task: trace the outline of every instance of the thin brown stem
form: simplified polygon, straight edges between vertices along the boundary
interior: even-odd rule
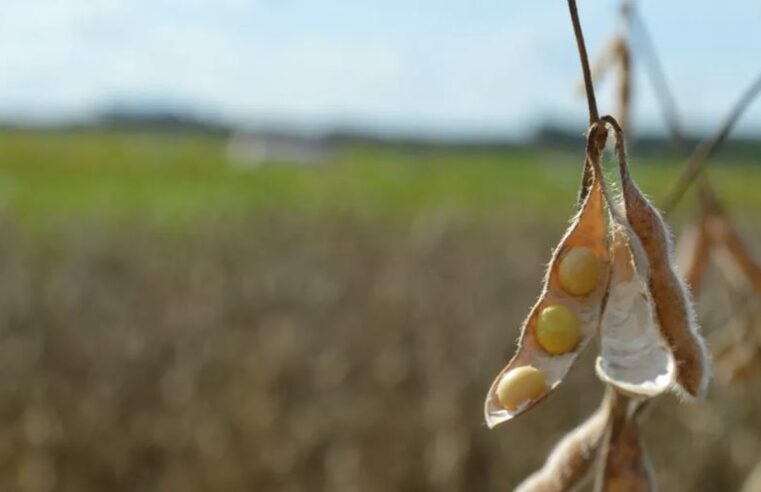
[[[599,118],[589,60],[577,9],[576,0],[568,0],[568,5],[577,45],[583,76],[586,95],[588,104],[589,120],[590,126],[596,122]],[[590,186],[592,182],[592,170],[589,162],[586,161],[584,167],[577,203],[581,205],[586,197]]]
[[[662,209],[665,215],[672,212],[692,183],[698,176],[704,168],[706,162],[724,141],[749,104],[761,90],[761,77],[760,75],[742,95],[733,107],[727,118],[714,136],[703,141],[694,151],[684,166],[683,170],[676,183],[667,196],[663,203]]]
[[[631,135],[631,112],[632,90],[633,81],[632,76],[632,69],[631,52],[629,44],[625,38],[621,38],[617,50],[620,66],[620,76],[618,90],[618,117],[627,137]]]
[[[571,17],[582,69],[586,94],[588,104],[589,118],[589,124],[591,125],[596,122],[599,118],[589,60],[582,30],[579,18],[578,11],[575,0],[568,0],[568,4]]]
[[[605,431],[599,444],[596,459],[597,461],[593,479],[593,488],[595,492],[602,492],[604,488],[605,477],[607,469],[607,464],[611,451],[611,444],[620,433],[627,420],[627,410],[629,405],[630,399],[616,390],[613,386],[607,385],[606,387],[604,399],[610,407],[609,416]]]

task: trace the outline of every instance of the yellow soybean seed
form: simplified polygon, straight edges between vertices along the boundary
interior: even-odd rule
[[[602,267],[599,260],[595,254],[588,248],[584,247],[572,247],[561,257],[558,269],[558,278],[561,288],[570,294],[578,296],[586,295],[595,290],[599,281]]]
[[[503,407],[509,411],[513,411],[517,409],[524,403],[537,398],[544,394],[545,390],[545,377],[543,372],[531,366],[522,366],[511,370],[503,375],[497,387],[496,391],[498,400]]]
[[[541,347],[550,354],[555,355],[560,355],[572,351],[579,343],[581,336],[580,324],[578,316],[567,307],[560,304],[548,306],[544,308],[539,315],[536,326],[536,337]]]

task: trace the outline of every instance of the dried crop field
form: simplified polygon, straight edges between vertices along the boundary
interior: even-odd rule
[[[506,491],[539,466],[554,443],[597,405],[603,388],[594,375],[591,349],[561,388],[519,424],[488,432],[483,422],[483,397],[490,381],[512,353],[519,326],[536,295],[546,260],[568,218],[550,210],[559,202],[572,203],[580,167],[553,165],[558,156],[504,156],[409,156],[381,150],[350,153],[340,159],[363,158],[363,168],[339,163],[318,171],[292,168],[228,171],[219,142],[180,141],[165,147],[146,147],[144,137],[61,137],[45,150],[29,136],[1,142],[8,150],[1,165],[5,201],[0,240],[0,490],[37,492],[64,491]],[[761,456],[761,394],[758,380],[729,389],[714,383],[705,402],[680,406],[672,396],[658,401],[644,429],[662,490],[736,490]],[[718,181],[732,190],[733,206],[752,216],[759,172],[733,166],[721,170]],[[741,220],[741,229],[755,252],[761,256],[761,229],[751,220]],[[644,171],[643,182],[656,185],[674,170],[653,167]],[[186,175],[187,158],[209,160]],[[522,180],[532,180],[531,201],[521,195]],[[69,157],[52,165],[41,152]]]

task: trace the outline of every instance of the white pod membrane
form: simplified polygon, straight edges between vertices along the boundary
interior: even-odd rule
[[[669,389],[676,379],[676,364],[671,351],[661,333],[655,310],[655,305],[649,289],[649,270],[646,256],[637,238],[624,224],[613,221],[612,232],[611,275],[607,301],[601,318],[601,352],[597,359],[596,370],[599,378],[624,393],[635,396],[653,397]]]

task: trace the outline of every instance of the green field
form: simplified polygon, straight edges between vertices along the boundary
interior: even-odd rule
[[[200,220],[245,216],[264,210],[291,210],[305,213],[344,212],[373,217],[404,216],[442,210],[471,216],[502,215],[532,219],[565,217],[573,201],[581,167],[583,143],[580,138],[578,154],[531,151],[479,151],[409,150],[373,147],[348,147],[336,152],[329,163],[315,167],[277,165],[246,169],[232,165],[226,151],[226,140],[214,137],[172,137],[132,133],[56,133],[6,132],[0,135],[0,205],[26,223],[37,224],[69,219],[120,220],[180,225]],[[761,167],[749,162],[720,163],[711,174],[732,206],[750,214],[761,209],[761,195],[757,192],[761,177]],[[633,172],[643,188],[657,200],[677,175],[675,160],[638,159],[636,155],[631,157]]]

